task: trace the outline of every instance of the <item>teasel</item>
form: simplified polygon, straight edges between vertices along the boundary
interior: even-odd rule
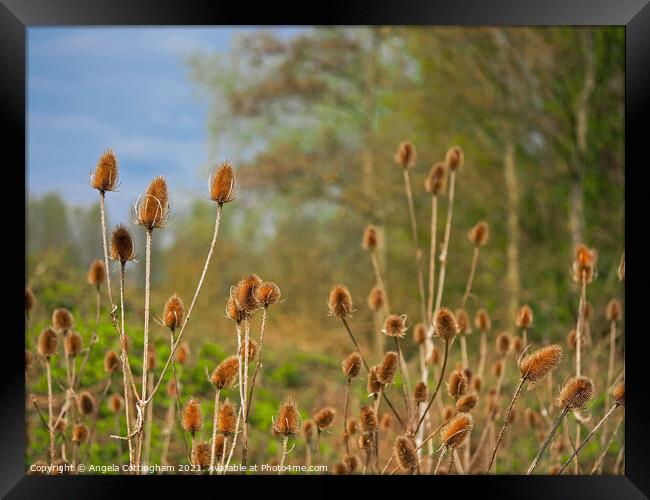
[[[431,167],[429,174],[425,182],[425,190],[432,195],[431,223],[430,236],[430,257],[429,261],[428,294],[427,319],[429,325],[433,320],[433,312],[435,284],[435,267],[437,242],[437,218],[438,196],[445,192],[446,182],[446,171],[444,162],[439,162]]]
[[[562,358],[563,353],[561,347],[556,344],[551,344],[536,351],[519,361],[520,380],[505,416],[504,423],[496,442],[486,473],[489,473],[495,458],[500,443],[509,424],[514,405],[525,383],[528,382],[534,385],[538,384],[549,375],[551,371],[557,368]]]
[[[518,328],[522,330],[523,343],[525,349],[528,345],[527,330],[532,326],[533,322],[533,311],[529,305],[525,304],[518,310],[515,319],[515,323]]]
[[[349,400],[351,379],[359,375],[362,363],[361,357],[358,352],[355,351],[345,358],[341,365],[343,374],[346,379],[346,390],[344,404],[343,436],[347,453],[349,454],[349,437],[347,433],[347,423]]]
[[[72,462],[73,468],[76,468],[76,459],[78,452],[79,448],[88,438],[89,430],[85,425],[81,424],[75,424],[72,431],[73,453]]]
[[[313,420],[310,419],[305,421],[302,427],[302,434],[305,441],[306,446],[305,453],[305,462],[307,466],[311,466],[311,459],[312,443],[314,432],[316,425]]]
[[[560,424],[568,412],[572,410],[579,410],[585,408],[593,398],[594,388],[593,382],[590,378],[584,376],[574,377],[567,380],[564,385],[557,400],[557,406],[562,409],[544,443],[531,464],[526,475],[532,474],[540,459],[557,430]],[[580,450],[580,445],[576,443],[576,450]]]
[[[324,407],[319,410],[313,415],[313,420],[316,426],[317,434],[316,440],[317,462],[320,463],[320,436],[323,430],[331,426],[335,418],[336,412],[333,407]]]
[[[474,425],[474,419],[470,413],[458,413],[452,417],[446,425],[441,428],[440,433],[442,443],[442,447],[438,462],[433,475],[437,475],[440,465],[445,454],[450,450],[452,454],[457,449],[465,445],[467,442]]]
[[[447,384],[447,390],[450,397],[457,401],[457,400],[467,392],[468,388],[468,380],[463,371],[464,370],[457,369],[451,373],[448,379]]]
[[[232,355],[222,361],[213,371],[210,377],[211,382],[215,385],[215,398],[213,420],[213,427],[212,442],[210,464],[210,476],[214,471],[215,461],[217,458],[217,437],[220,395],[222,390],[227,389],[233,386],[238,375],[240,363],[240,356]]]
[[[362,246],[369,253],[375,277],[376,285],[368,298],[369,306],[377,314],[381,309],[385,309],[385,313],[389,315],[390,309],[388,302],[387,292],[381,271],[377,254],[377,249],[379,245],[379,234],[377,229],[374,225],[370,224],[365,228],[362,240]]]
[[[487,354],[487,334],[491,328],[491,321],[488,313],[485,308],[481,308],[476,313],[474,320],[474,325],[480,332],[480,353],[479,364],[477,374],[478,378],[483,379]]]
[[[614,381],[615,366],[617,322],[621,321],[623,309],[621,302],[617,299],[613,298],[608,303],[605,312],[606,318],[610,323],[609,348],[609,353],[607,377],[607,387],[611,387]],[[606,396],[605,407],[609,407],[610,401],[610,393],[608,392]],[[605,437],[607,434],[607,422],[603,431],[603,445]]]
[[[301,424],[301,420],[295,400],[291,396],[287,396],[279,408],[277,421],[273,425],[273,430],[283,438],[282,452],[278,474],[281,474],[284,463],[287,453],[287,444],[290,436],[294,436],[300,432]]]
[[[405,334],[408,328],[407,315],[390,314],[385,320],[382,331],[387,337],[392,337],[395,344],[398,360],[398,367],[401,371],[402,381],[401,385],[403,394],[405,407],[410,418],[412,411],[408,395],[410,392],[410,381],[405,361],[401,349],[399,341]]]
[[[55,454],[55,440],[53,412],[52,387],[51,358],[56,352],[58,341],[57,336],[52,328],[46,328],[40,335],[38,339],[37,346],[39,354],[45,359],[46,372],[48,392],[48,413],[49,415],[48,426],[50,438],[50,465],[54,464]]]
[[[461,351],[462,367],[464,368],[468,367],[467,343],[466,336],[471,333],[471,326],[469,316],[464,308],[460,308],[455,311],[458,325],[458,334],[460,338],[461,347]]]

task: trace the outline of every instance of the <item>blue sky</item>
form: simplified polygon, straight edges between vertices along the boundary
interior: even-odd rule
[[[110,208],[113,220],[124,220],[129,214],[128,208],[154,175],[165,175],[173,187],[176,208],[186,200],[205,195],[205,179],[200,170],[216,160],[209,157],[206,128],[207,104],[188,80],[188,69],[183,60],[184,56],[197,49],[226,52],[237,35],[255,28],[36,28],[28,28],[27,119],[28,146],[27,179],[29,196],[39,196],[46,192],[59,191],[69,203],[85,205],[97,201],[97,194],[88,185],[89,175],[102,151],[109,147],[116,151],[120,162],[121,186],[118,193],[111,194]],[[291,36],[293,29],[281,29],[282,35]]]

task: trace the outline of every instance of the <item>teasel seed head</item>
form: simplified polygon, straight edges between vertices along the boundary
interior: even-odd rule
[[[135,258],[134,242],[130,232],[124,225],[118,224],[120,225],[115,226],[112,232],[111,243],[111,259],[122,263],[134,260]]]
[[[353,309],[353,304],[351,295],[347,287],[343,285],[337,285],[332,288],[329,297],[328,307],[330,315],[334,316],[340,319],[343,319],[352,313]]]
[[[259,276],[255,274],[252,274],[239,281],[232,291],[232,295],[239,309],[244,311],[249,316],[253,314],[261,305],[258,299],[258,291],[263,282]]]
[[[376,228],[372,225],[368,225],[365,229],[363,236],[362,242],[363,248],[371,252],[374,251],[378,244],[378,234]]]
[[[230,319],[234,321],[238,324],[249,316],[241,309],[240,309],[232,296],[230,296],[226,304],[226,316]]]
[[[623,381],[615,386],[612,392],[612,396],[618,406],[625,406],[625,385]]]
[[[439,162],[432,166],[425,181],[424,187],[427,192],[435,196],[445,191],[446,185],[446,170],[444,162]]]
[[[615,321],[615,322],[619,321],[622,315],[622,307],[621,302],[617,299],[611,299],[607,305],[606,310],[606,317],[608,321]]]
[[[212,174],[210,180],[210,198],[214,201],[220,204],[226,203],[232,201],[234,198],[235,184],[235,178],[234,171],[231,164],[227,161],[224,161]]]
[[[33,308],[36,302],[36,300],[32,290],[30,287],[26,287],[25,290],[25,311],[28,315]]]
[[[367,433],[373,433],[377,429],[378,425],[378,420],[377,415],[373,407],[367,406],[363,406],[360,411],[360,416],[359,421],[360,427],[362,432]]]
[[[458,334],[467,334],[471,333],[471,324],[469,316],[465,310],[461,308],[462,309],[457,309],[455,313],[456,315],[458,327]]]
[[[573,266],[573,275],[575,282],[581,282],[583,281],[588,284],[592,282],[595,275],[596,266],[598,258],[597,250],[588,248],[585,244],[579,244],[575,251],[575,258]]]
[[[216,459],[221,460],[222,457],[224,452],[225,439],[224,435],[221,434],[217,434],[215,438],[215,451]]]
[[[403,140],[399,145],[396,153],[394,157],[396,163],[400,166],[404,168],[410,168],[414,166],[416,162],[416,157],[417,157],[415,148],[412,143],[408,140]]]
[[[350,355],[346,357],[342,363],[342,370],[345,377],[350,379],[358,376],[360,372],[362,364],[362,360],[361,356],[358,352],[354,351]]]
[[[420,345],[425,343],[426,339],[427,329],[424,323],[417,323],[414,329],[414,340],[416,344]]]
[[[356,420],[354,419],[349,419],[347,423],[347,430],[348,434],[353,436],[357,433],[358,429],[358,424]]]
[[[523,339],[522,337],[517,335],[513,335],[511,338],[511,348],[514,352],[519,353],[523,352],[524,346]]]
[[[405,470],[412,471],[418,467],[418,460],[415,443],[411,437],[407,435],[397,437],[395,444],[395,454],[401,467]]]
[[[349,473],[354,473],[358,469],[359,461],[356,455],[351,454],[347,454],[343,456],[342,461]]]
[[[248,364],[252,363],[256,358],[258,349],[257,342],[252,339],[249,339],[248,344]],[[246,343],[242,342],[242,347],[241,345],[239,353],[242,363],[242,367],[244,363],[245,351],[245,344]]]
[[[427,401],[429,396],[429,392],[427,383],[423,381],[418,381],[414,388],[413,398],[416,403],[423,403]]]
[[[72,431],[72,439],[73,443],[79,445],[83,443],[87,440],[89,432],[88,428],[82,424],[75,424]]]
[[[119,179],[118,160],[113,150],[107,149],[101,155],[96,166],[95,171],[91,178],[91,186],[101,192],[113,191],[118,187]]]
[[[112,412],[114,413],[118,413],[121,411],[123,404],[123,399],[121,395],[116,393],[110,397],[109,402],[109,406]]]
[[[468,233],[468,238],[471,243],[478,247],[483,246],[488,242],[489,238],[489,224],[485,221],[479,221],[476,225],[472,227]]]
[[[357,443],[359,448],[367,453],[371,452],[373,448],[373,440],[372,435],[363,433],[359,435]]]
[[[163,228],[169,211],[168,194],[167,182],[163,176],[158,176],[153,179],[145,192],[138,201],[136,209],[137,213],[136,222],[149,230],[156,228]]]
[[[481,308],[476,313],[474,322],[475,326],[479,331],[486,332],[491,329],[491,323],[489,315],[486,309]]]
[[[462,167],[464,163],[464,153],[462,149],[458,146],[454,146],[447,151],[446,155],[445,162],[447,166],[451,171],[455,171]]]
[[[49,359],[49,357],[56,353],[58,341],[57,334],[49,327],[43,330],[38,339],[37,345],[39,354]]]
[[[167,392],[167,395],[171,398],[175,398],[177,393],[177,389],[176,384],[173,378],[171,378],[168,383],[166,388]]]
[[[213,371],[211,375],[211,381],[217,389],[221,390],[232,386],[237,378],[239,370],[239,358],[235,355],[231,355],[222,361]]]
[[[346,465],[342,463],[337,463],[333,466],[332,473],[334,475],[346,475],[348,472]]]
[[[576,348],[577,342],[577,331],[573,328],[567,335],[566,339],[567,345],[570,350],[574,350]],[[581,344],[583,344],[584,346],[585,341],[584,336],[581,340]]]
[[[90,264],[87,276],[88,283],[93,286],[98,287],[104,283],[106,277],[105,268],[104,262],[98,259],[94,259]]]
[[[594,391],[594,385],[592,380],[585,376],[571,377],[564,385],[558,398],[557,403],[560,408],[567,408],[570,410],[578,410],[586,407],[592,399]]]
[[[436,313],[434,321],[435,335],[449,341],[456,335],[458,334],[458,325],[456,317],[451,310],[443,307]]]
[[[58,420],[58,424],[57,422],[54,431],[58,434],[59,434],[63,435],[65,432],[67,428],[67,424],[66,420],[62,418]]]
[[[382,333],[390,337],[396,337],[403,338],[408,328],[407,316],[403,315],[391,314],[385,319],[384,326]]]
[[[447,381],[447,388],[448,394],[456,400],[467,392],[468,386],[468,381],[462,369],[460,370],[456,370],[451,373]]]
[[[393,424],[393,418],[391,414],[386,412],[381,415],[380,421],[379,425],[381,430],[389,430],[392,428]]]
[[[528,328],[532,326],[533,320],[533,312],[529,305],[525,305],[521,306],[517,312],[515,319],[516,326],[520,328]]]
[[[492,370],[495,377],[500,377],[503,372],[504,368],[504,361],[503,359],[499,359],[494,362],[492,366]]]
[[[468,394],[459,398],[456,402],[456,411],[462,413],[466,413],[473,409],[476,405],[478,401],[478,398],[476,394]]]
[[[477,377],[474,377],[472,382],[472,386],[475,392],[479,393],[481,391],[482,387],[482,378],[479,376],[475,376]]]
[[[202,417],[200,401],[196,398],[190,397],[186,402],[183,409],[181,421],[183,429],[188,432],[193,436],[199,431],[202,425]],[[222,408],[227,404],[225,403],[220,407],[220,418]]]
[[[432,349],[430,354],[426,361],[430,364],[436,364],[436,365],[440,363],[440,357],[441,359],[440,350],[436,347],[438,346],[432,346]]]
[[[163,322],[167,328],[174,330],[180,327],[184,318],[185,308],[182,299],[176,294],[174,294],[168,298],[164,306],[163,313]]]
[[[204,441],[201,441],[194,444],[192,453],[193,457],[193,465],[200,467],[202,470],[208,468],[210,464],[211,456],[211,451],[210,447],[208,443]]]
[[[399,360],[398,353],[393,351],[387,351],[382,362],[379,366],[376,375],[378,380],[381,384],[388,385],[392,383],[399,367]]]
[[[70,357],[74,357],[78,355],[81,351],[82,347],[82,338],[80,334],[71,330],[64,338],[64,349],[66,356]]]
[[[77,401],[79,412],[83,415],[88,415],[92,414],[95,410],[96,404],[94,397],[87,390],[78,395]]]
[[[496,351],[499,355],[503,356],[507,355],[511,348],[511,336],[509,332],[503,331],[497,336],[496,341]]]
[[[331,426],[334,420],[336,413],[335,409],[331,407],[324,407],[315,413],[313,419],[319,429],[323,430]]]
[[[68,330],[72,329],[73,321],[73,317],[69,310],[65,308],[59,308],[54,310],[52,318],[52,327],[57,333],[61,333],[66,334]]]
[[[450,421],[448,424],[441,429],[440,433],[442,441],[445,447],[450,448],[458,448],[462,446],[466,443],[474,424],[474,420],[471,414],[467,413],[457,413]]]
[[[305,439],[306,443],[311,443],[315,429],[315,425],[314,421],[310,419],[310,420],[305,421],[302,427],[302,434]]]
[[[368,297],[368,305],[371,310],[375,312],[379,312],[383,307],[385,303],[385,295],[383,291],[379,286],[375,286],[371,291]]]
[[[277,419],[274,425],[275,432],[285,436],[292,436],[297,434],[300,432],[301,422],[300,414],[299,414],[295,400],[291,397],[287,396],[280,407]]]
[[[258,290],[258,301],[265,307],[278,303],[281,297],[281,293],[280,289],[277,284],[273,282],[268,281],[261,284]]]
[[[381,365],[374,365],[370,370],[368,374],[367,388],[368,394],[378,394],[381,390],[383,385],[379,378],[378,373],[380,369]]]
[[[542,380],[554,369],[558,366],[562,358],[563,354],[562,348],[556,344],[550,344],[526,356],[519,364],[520,376],[533,384],[537,384]]]

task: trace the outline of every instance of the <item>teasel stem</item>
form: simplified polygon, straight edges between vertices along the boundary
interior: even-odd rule
[[[283,438],[283,442],[281,460],[279,466],[278,475],[282,475],[282,468],[283,468],[287,452],[288,435],[284,435]]]
[[[494,462],[498,448],[505,432],[508,426],[508,424],[513,407],[518,397],[523,386],[527,379],[524,377],[522,377],[516,389],[505,416],[504,422],[500,432],[487,469],[486,473],[490,474],[490,470]]]
[[[576,375],[577,377],[581,376],[582,361],[581,350],[582,339],[584,324],[584,316],[586,300],[586,280],[583,276],[581,280],[581,290],[577,323],[576,332]]]
[[[388,298],[388,293],[384,281],[382,277],[378,260],[374,250],[370,252],[371,262],[374,270],[375,278],[377,283],[384,293],[384,305],[386,314],[390,314],[390,308]]]
[[[36,398],[33,393],[29,396],[31,400],[33,405],[37,412],[45,428],[45,429],[49,431],[50,427],[41,410],[37,403]]]
[[[615,438],[619,428],[622,423],[624,418],[622,414],[618,420],[617,424],[609,439],[606,444],[603,448],[598,458],[595,462],[593,467],[590,472],[590,476],[597,472],[602,473],[602,465],[605,457],[609,449]]]
[[[406,368],[399,341],[398,337],[393,337],[396,348],[398,355],[398,362],[400,370],[402,374],[402,391],[404,399],[404,402],[407,413],[407,417],[410,422],[412,415],[411,406],[409,400],[410,387],[407,388],[407,382]]]
[[[615,364],[616,342],[616,321],[612,320],[610,323],[609,350],[609,354],[607,378],[607,384],[608,390],[606,394],[605,407],[609,407],[611,399],[610,394],[610,390],[613,384]],[[605,443],[608,430],[607,421],[603,430],[601,444]]]
[[[344,441],[347,454],[350,454],[349,443],[349,437],[347,429],[347,424],[349,401],[351,378],[347,376],[346,383],[346,388],[344,406],[344,410],[343,431]]]
[[[49,423],[50,445],[50,465],[54,464],[55,452],[55,428],[53,420],[52,384],[51,365],[51,361],[49,356],[45,360],[46,369],[48,392],[48,407]]]
[[[433,319],[433,313],[435,286],[435,271],[436,251],[437,229],[437,215],[438,197],[436,193],[432,197],[431,235],[430,238],[430,258],[429,265],[428,288],[427,324],[431,324]]]
[[[213,475],[216,456],[216,442],[218,423],[218,417],[220,397],[221,389],[216,389],[215,394],[214,412],[213,421],[213,427],[211,449],[210,471],[209,474]],[[225,440],[224,443],[224,448],[222,454],[225,454]]]
[[[128,361],[128,356],[125,341],[125,326],[124,303],[124,292],[125,270],[126,262],[120,262],[120,305],[121,327],[120,338],[123,381],[127,435],[131,436],[131,423],[130,400],[128,379],[127,374],[130,373],[130,364]],[[129,453],[130,466],[134,464],[134,453],[132,439],[128,439]]]
[[[106,275],[106,282],[107,290],[111,307],[111,319],[114,327],[117,328],[117,309],[114,303],[112,294],[110,277],[109,258],[107,240],[107,234],[105,200],[105,192],[100,190],[100,215],[102,234],[104,256],[104,260]]]
[[[216,472],[221,472],[221,474],[224,474],[224,467],[226,452],[228,443],[227,439],[229,438],[226,436],[224,436],[224,443],[223,450],[219,466],[221,470]]]
[[[461,351],[461,361],[463,369],[468,367],[468,363],[467,346],[466,335],[461,333],[460,337]]]
[[[249,404],[247,396],[248,388],[249,351],[250,322],[249,319],[245,319],[244,340],[243,353],[244,351],[244,380],[243,393],[246,399],[242,402],[243,416],[242,454],[242,464],[244,467],[247,463],[248,441],[248,404]],[[245,475],[245,470],[241,472]]]
[[[175,399],[177,420],[178,427],[183,440],[187,455],[189,456],[190,452],[187,442],[186,438],[185,431],[182,426],[181,420],[180,397],[180,386],[179,381],[180,377],[178,377],[176,373],[175,362],[173,357],[171,361],[172,369],[172,377],[175,389]],[[173,349],[174,341],[174,335],[175,329],[171,329],[170,336],[170,349]]]
[[[121,434],[120,423],[120,418],[118,412],[114,413],[115,428],[115,432],[116,436]],[[116,440],[116,444],[117,452],[118,457],[121,457],[123,452],[122,448],[122,444],[121,440]]]
[[[433,473],[433,475],[437,475],[442,461],[447,450],[447,448],[445,447],[443,447],[440,453],[438,462]]]
[[[150,464],[151,436],[152,432],[153,408],[153,402],[150,402],[147,406],[147,417],[145,429],[144,454],[144,463],[148,465]],[[148,391],[150,392],[153,388],[153,371],[150,370],[150,377],[148,377]]]
[[[619,473],[619,466],[621,469],[622,473],[624,473],[625,466],[624,461],[624,456],[625,448],[624,444],[622,445],[620,449],[617,456],[612,472],[615,475]]]
[[[487,335],[485,331],[481,331],[480,336],[480,355],[478,371],[478,375],[482,381],[484,380],[483,376],[484,374],[485,364],[487,353]]]
[[[449,192],[447,216],[444,236],[442,249],[440,257],[441,264],[438,282],[438,288],[434,312],[440,309],[442,298],[444,284],[448,250],[449,246],[451,228],[453,215],[453,211],[455,188],[455,180],[456,174],[455,170],[450,171],[449,186]]]
[[[269,306],[265,305],[263,311],[260,332],[259,352],[257,361],[254,373],[252,379],[250,389],[248,396],[246,410],[246,418],[248,421],[253,394],[258,373],[262,366],[262,356],[263,350],[264,336],[268,312],[268,307]]]
[[[470,271],[464,294],[463,295],[462,300],[461,307],[464,308],[471,293],[472,288],[478,262],[480,250],[480,248],[477,244],[474,248]]]
[[[90,449],[92,445],[94,439],[96,428],[97,423],[99,415],[99,410],[101,405],[105,399],[112,385],[113,374],[110,373],[107,378],[106,382],[96,402],[96,403],[92,419],[92,422],[88,436],[86,447],[86,452],[84,453],[82,462],[85,462],[87,457],[90,453]]]
[[[175,410],[175,401],[172,400],[170,403],[165,416],[165,423],[163,433],[164,438],[161,456],[161,465],[168,465],[168,460],[167,460],[172,430],[174,423],[176,419]]]
[[[449,421],[449,419],[439,426],[424,439],[421,444],[416,447],[416,451],[418,451],[424,447],[428,443],[432,440]],[[380,474],[384,474],[392,462],[395,456],[395,452],[393,452],[390,457],[388,461]]]
[[[618,408],[619,404],[615,404],[603,417],[596,425],[582,443],[578,445],[574,452],[564,464],[560,470],[558,474],[562,474],[562,473],[573,459],[575,457],[579,454],[580,451],[590,439],[597,431],[600,427],[610,416],[614,411]]]
[[[431,406],[440,389],[444,375],[447,363],[449,350],[449,341],[445,338],[445,346],[443,362],[436,388],[435,389],[421,417],[415,430],[411,435],[416,435],[420,427],[430,409]]]
[[[558,416],[551,431],[547,437],[544,443],[531,464],[527,471],[527,475],[531,475],[538,463],[545,450],[548,446],[550,442],[555,434],[560,424],[570,409],[568,407],[564,407],[560,414]]]

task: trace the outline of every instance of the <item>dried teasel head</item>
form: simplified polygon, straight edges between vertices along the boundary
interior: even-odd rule
[[[456,400],[467,392],[468,386],[468,381],[462,369],[456,370],[451,373],[447,381],[447,388],[448,394]]]
[[[319,430],[323,430],[331,426],[334,420],[336,413],[335,409],[331,407],[325,407],[317,411],[313,417],[314,421],[317,426]]]
[[[436,365],[440,363],[440,357],[441,359],[440,351],[437,346],[432,346],[431,352],[429,356],[426,361],[430,364],[436,364]]]
[[[375,312],[379,312],[383,307],[386,301],[385,299],[385,295],[383,291],[379,286],[375,286],[370,292],[368,298],[368,305],[371,310]]]
[[[504,368],[504,364],[505,364],[503,359],[499,359],[494,362],[492,366],[492,371],[494,375],[494,376],[499,377],[502,375]]]
[[[56,333],[50,328],[44,329],[39,336],[37,344],[39,354],[47,358],[51,356],[56,353],[58,341]]]
[[[211,458],[211,451],[210,447],[208,443],[204,441],[201,441],[194,444],[192,455],[193,461],[193,465],[200,467],[201,469],[205,469],[209,467]]]
[[[489,238],[489,224],[485,221],[479,221],[476,225],[472,227],[468,233],[468,238],[471,243],[477,247],[483,246],[488,242]]]
[[[347,287],[343,285],[335,285],[330,292],[328,304],[330,315],[334,316],[340,319],[343,319],[352,313],[353,309],[353,304],[351,295]]]
[[[26,286],[25,291],[25,311],[28,315],[33,308],[36,302],[36,300],[33,292],[31,288]]]
[[[188,432],[193,436],[200,430],[202,423],[202,417],[200,401],[196,398],[190,397],[186,402],[183,408],[181,421],[183,429]],[[225,401],[220,410],[225,405]]]
[[[415,326],[414,331],[414,340],[416,344],[420,345],[425,343],[427,334],[427,329],[424,323],[419,323]]]
[[[169,380],[169,381],[166,388],[167,394],[170,398],[175,398],[177,394],[177,387],[175,382],[173,378]]]
[[[257,297],[260,304],[264,307],[275,304],[280,301],[281,295],[280,289],[277,284],[273,282],[268,281],[262,283],[259,287],[257,293]]]
[[[624,382],[620,382],[622,383],[617,384],[612,391],[612,397],[618,406],[625,406],[625,386]]]
[[[611,299],[608,303],[606,309],[606,317],[608,321],[612,321],[616,322],[620,320],[622,316],[622,306],[621,302],[617,299]]]
[[[519,366],[521,377],[534,384],[538,383],[542,380],[554,369],[558,366],[562,358],[563,354],[562,348],[556,344],[550,344],[530,354],[520,361]]]
[[[139,199],[136,208],[136,222],[149,230],[156,228],[163,228],[169,211],[168,194],[167,182],[163,176],[158,176],[153,179],[145,192]]]
[[[249,339],[248,344],[248,364],[252,363],[256,358],[258,349],[257,342],[252,339]],[[244,365],[245,357],[245,352],[246,346],[244,342],[240,349],[239,354],[242,361],[242,365]]]
[[[445,191],[446,183],[446,170],[444,162],[439,162],[432,166],[425,181],[424,187],[427,192],[435,196]]]
[[[110,397],[109,402],[109,406],[112,412],[114,413],[118,413],[122,410],[124,400],[120,394],[114,394]]]
[[[400,436],[396,439],[394,451],[399,464],[404,470],[412,471],[416,469],[419,463],[417,455],[415,443],[411,437],[407,435],[403,436]]]
[[[570,410],[577,410],[585,408],[592,399],[594,391],[594,385],[592,380],[585,376],[569,378],[564,385],[557,400],[557,403],[560,408],[567,408]]]
[[[302,434],[305,439],[307,443],[311,443],[315,429],[315,425],[314,421],[310,419],[310,420],[305,421],[303,426],[302,429]]]
[[[65,308],[58,308],[53,311],[52,320],[52,326],[54,330],[58,333],[65,333],[72,328],[73,322],[73,317],[69,310]]]
[[[423,381],[418,381],[415,386],[413,392],[413,398],[416,403],[423,403],[427,401],[429,396],[429,392],[427,383]]]
[[[501,356],[506,356],[511,348],[511,336],[509,332],[503,331],[497,336],[496,341],[496,352]]]
[[[379,366],[377,370],[376,375],[380,383],[387,385],[392,383],[395,376],[399,367],[399,360],[398,353],[393,351],[388,351],[384,356],[384,358],[382,362]]]
[[[464,162],[464,153],[462,149],[458,146],[454,146],[447,151],[446,155],[445,162],[447,166],[451,171],[455,171],[462,167]]]
[[[520,353],[522,352],[524,348],[524,344],[522,336],[514,335],[511,338],[511,349],[515,352]]]
[[[482,388],[482,378],[479,376],[475,376],[472,381],[472,386],[475,392],[480,392]]]
[[[491,323],[489,315],[486,309],[482,308],[477,311],[474,321],[475,326],[479,331],[483,332],[487,332],[491,327]]]
[[[410,168],[414,166],[416,162],[416,150],[413,144],[408,140],[403,140],[399,145],[396,153],[394,157],[395,162],[400,166],[404,168]]]
[[[191,351],[189,346],[186,342],[182,342],[178,347],[175,354],[175,360],[179,365],[183,365],[187,363],[189,359]]]
[[[220,204],[226,203],[232,201],[234,198],[235,184],[235,178],[234,171],[231,164],[227,161],[224,161],[211,175],[209,183],[210,191],[210,198],[214,201]]]
[[[378,420],[377,415],[373,407],[367,406],[363,406],[360,411],[360,416],[359,421],[360,427],[362,432],[367,433],[373,433],[377,429],[378,425]]]
[[[104,262],[98,259],[96,259],[91,262],[87,275],[88,284],[98,287],[104,283],[106,277],[105,268]]]
[[[347,454],[343,456],[342,461],[349,473],[353,473],[357,470],[359,465],[359,461],[357,456],[352,454]]]
[[[378,234],[376,229],[373,225],[369,225],[365,228],[363,236],[362,243],[363,248],[371,252],[377,247],[378,243]]]
[[[391,414],[386,412],[382,414],[379,425],[382,430],[389,430],[392,428],[393,424],[393,418]]]
[[[369,394],[378,394],[381,390],[383,385],[379,378],[378,374],[381,365],[374,365],[368,373],[367,390]]]
[[[462,413],[466,413],[473,409],[476,405],[478,401],[478,398],[476,394],[468,394],[459,398],[456,402],[456,411]]]
[[[75,424],[72,431],[72,440],[75,444],[79,445],[83,443],[87,440],[89,434],[89,430],[85,425],[81,424]]]
[[[471,384],[473,375],[471,368],[467,367],[463,367],[462,370],[468,382],[468,385]]]
[[[168,298],[164,306],[162,319],[166,327],[174,330],[180,327],[184,318],[185,311],[185,307],[182,300],[177,294],[174,294]]]
[[[360,354],[355,351],[345,358],[341,365],[342,367],[343,375],[347,378],[351,379],[359,375],[361,369],[362,363],[362,359]]]
[[[111,149],[107,149],[102,154],[99,159],[94,172],[91,178],[91,186],[101,192],[113,191],[117,188],[119,181],[118,161],[114,151]]]
[[[529,305],[526,304],[519,308],[516,314],[515,321],[517,327],[522,328],[528,328],[532,326],[533,320],[533,312]]]
[[[284,436],[297,435],[300,431],[301,423],[300,414],[299,414],[295,400],[290,396],[286,397],[279,409],[278,416],[274,424],[274,431]]]
[[[363,433],[360,434],[357,442],[359,449],[360,449],[367,453],[371,452],[373,448],[373,439],[372,435]]]
[[[407,316],[403,315],[391,314],[385,319],[384,326],[381,332],[390,337],[396,337],[403,338],[408,328],[408,323]]]
[[[213,371],[210,378],[215,387],[220,390],[231,387],[237,378],[239,370],[239,359],[237,355],[232,355],[223,360]]]
[[[215,438],[215,453],[216,459],[220,460],[223,456],[225,446],[225,439],[224,435],[220,434],[217,434]]]
[[[436,313],[434,321],[435,335],[449,341],[456,335],[458,334],[458,325],[456,317],[452,311],[443,307]]]
[[[64,341],[64,347],[65,355],[69,357],[75,357],[81,352],[83,343],[81,335],[77,332],[71,331],[65,336]]]
[[[356,420],[354,419],[349,419],[347,423],[347,431],[349,435],[354,435],[357,433],[358,429],[358,424]]]
[[[471,333],[471,324],[469,316],[464,309],[460,308],[455,311],[456,319],[457,317],[458,330],[458,334],[467,334]]]
[[[92,414],[95,410],[96,405],[94,397],[87,390],[78,395],[77,399],[77,403],[79,412],[83,415],[88,415]]]
[[[226,316],[237,323],[239,323],[248,317],[246,313],[241,309],[240,309],[232,296],[231,295],[227,301],[225,310],[226,312]]]
[[[255,274],[251,274],[238,282],[235,286],[230,295],[233,297],[238,308],[248,315],[252,315],[261,305],[258,299],[258,291],[263,282],[259,276]]]
[[[583,281],[587,284],[592,282],[595,276],[598,254],[596,250],[590,248],[583,244],[579,244],[575,251],[573,267],[573,277],[576,282],[582,283]]]
[[[570,350],[574,350],[576,348],[577,342],[577,332],[574,328],[567,334],[566,341],[567,345]],[[584,338],[581,339],[581,344],[584,344]]]
[[[134,242],[130,232],[125,226],[120,224],[120,225],[115,226],[112,232],[111,243],[111,259],[117,261],[124,263],[125,262],[134,260],[135,258]]]
[[[458,448],[462,446],[466,443],[474,424],[474,420],[471,414],[467,413],[458,413],[440,430],[440,435],[444,446],[448,448]]]

